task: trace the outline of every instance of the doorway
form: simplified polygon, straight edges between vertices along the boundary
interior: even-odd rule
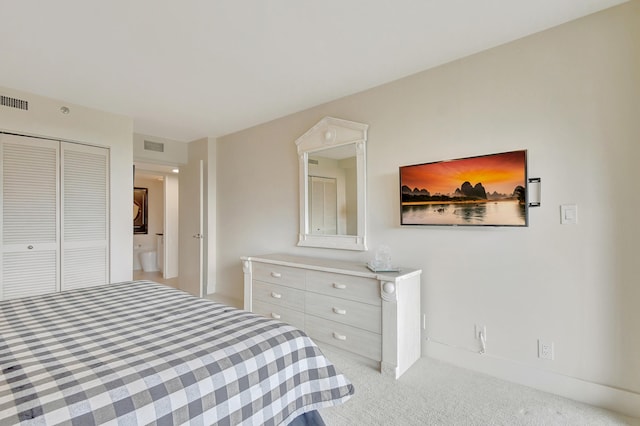
[[[178,233],[179,222],[178,213],[178,195],[179,170],[174,166],[135,162],[134,167],[134,187],[138,194],[146,194],[145,205],[138,205],[134,203],[134,215],[138,214],[138,222],[145,222],[146,227],[134,227],[133,244],[133,278],[149,280],[166,284],[177,288],[179,283],[178,272],[178,260],[179,256]],[[144,212],[145,218],[139,217]]]

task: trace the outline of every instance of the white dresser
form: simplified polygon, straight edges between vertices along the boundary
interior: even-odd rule
[[[278,254],[260,256],[242,257],[244,276],[244,309],[289,323],[303,330],[312,338],[380,363],[381,372],[399,378],[420,356],[421,349],[420,304],[420,270],[402,268],[399,272],[374,273],[363,264],[333,260]]]

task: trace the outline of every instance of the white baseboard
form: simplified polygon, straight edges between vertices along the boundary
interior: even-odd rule
[[[577,401],[604,408],[634,417],[640,417],[640,394],[567,376],[553,372],[543,370],[513,361],[476,353],[432,341],[426,341],[426,356],[446,362],[464,368],[476,371],[533,388],[565,397]]]

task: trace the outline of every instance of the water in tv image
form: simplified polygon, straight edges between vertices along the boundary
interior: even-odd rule
[[[400,167],[401,217],[401,225],[477,225],[500,226],[527,226],[526,183],[526,150],[521,150],[482,156]]]

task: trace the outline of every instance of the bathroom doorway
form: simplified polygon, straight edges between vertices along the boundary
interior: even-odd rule
[[[147,214],[145,232],[140,232],[140,228],[133,234],[133,279],[142,279],[154,281],[178,287],[178,227],[179,223],[178,212],[178,195],[179,170],[172,166],[135,162],[134,187],[138,192],[146,194],[146,206],[134,204],[134,216],[142,210]]]

